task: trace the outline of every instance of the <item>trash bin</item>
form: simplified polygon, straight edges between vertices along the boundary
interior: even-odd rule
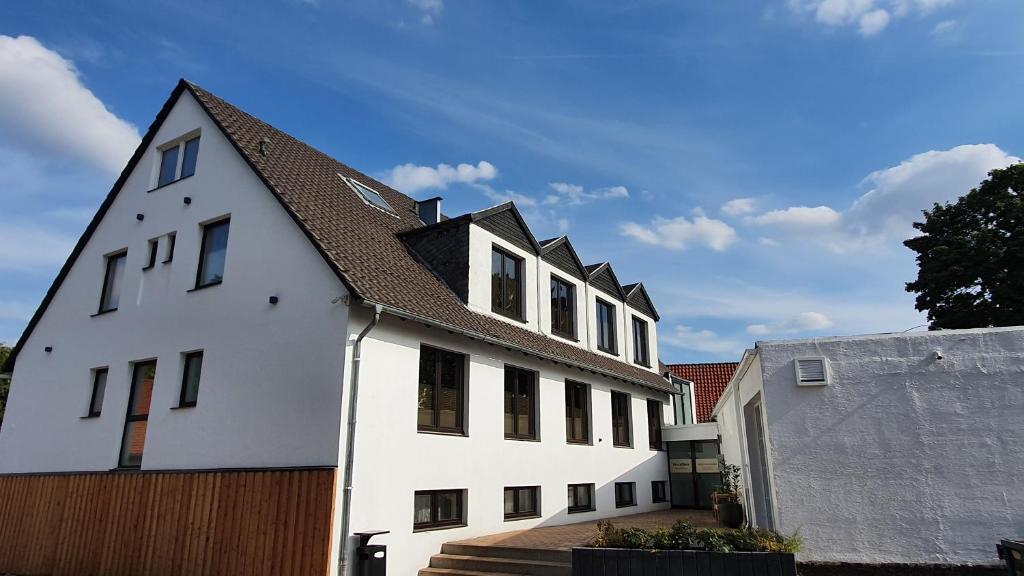
[[[1024,540],[1002,540],[997,547],[999,558],[1005,561],[1007,568],[1007,572],[1008,576],[1024,576]]]
[[[388,531],[371,531],[367,532],[354,533],[358,539],[358,543],[356,549],[356,576],[386,576],[386,545],[373,545],[369,544],[369,540],[374,536],[390,533]]]

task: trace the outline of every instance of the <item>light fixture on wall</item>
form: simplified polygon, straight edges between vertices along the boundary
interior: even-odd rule
[[[269,303],[272,305],[276,305],[279,301],[279,297],[275,295],[273,295],[269,297]]]
[[[186,195],[183,199],[184,204],[186,205],[190,205],[192,201],[191,197],[187,196]]]
[[[943,359],[944,357],[941,350],[935,350],[933,354],[935,360],[938,361]]]
[[[145,217],[143,213],[137,213],[136,216],[137,221],[143,221]]]
[[[51,346],[47,346],[44,348],[44,352],[49,353],[50,353],[53,351],[53,347]]]

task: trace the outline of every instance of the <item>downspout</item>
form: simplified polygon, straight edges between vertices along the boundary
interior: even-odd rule
[[[353,345],[351,378],[349,398],[348,425],[344,471],[342,513],[339,540],[340,550],[338,576],[346,576],[349,562],[348,539],[351,518],[350,511],[354,462],[354,456],[360,364],[361,360],[361,342],[379,322],[383,306],[377,303],[374,307],[374,315],[372,319],[357,337]]]

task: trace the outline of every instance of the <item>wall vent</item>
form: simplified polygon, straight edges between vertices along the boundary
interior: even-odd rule
[[[798,358],[794,360],[797,383],[800,386],[816,386],[827,385],[829,382],[829,373],[827,361],[824,357],[815,357],[811,358]]]

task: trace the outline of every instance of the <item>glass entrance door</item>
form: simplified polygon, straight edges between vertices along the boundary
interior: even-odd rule
[[[672,507],[707,509],[711,507],[711,494],[721,483],[721,474],[719,468],[719,448],[716,440],[703,440],[701,441],[686,441],[668,442],[668,451]]]

